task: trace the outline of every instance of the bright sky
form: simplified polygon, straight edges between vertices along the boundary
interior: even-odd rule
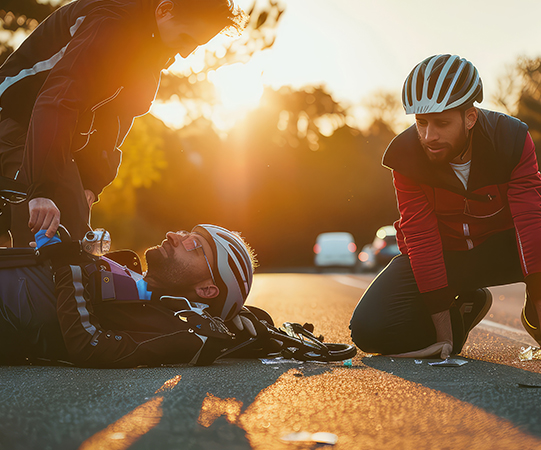
[[[324,84],[336,98],[358,106],[370,93],[380,89],[400,91],[403,81],[413,66],[429,55],[441,53],[455,53],[472,61],[479,70],[485,86],[485,107],[494,107],[489,102],[496,89],[496,81],[505,71],[506,65],[513,64],[520,55],[541,56],[541,0],[454,0],[450,2],[434,0],[280,0],[286,9],[281,21],[276,42],[273,48],[258,55],[247,65],[220,69],[215,75],[215,83],[221,83],[220,92],[229,92],[232,98],[240,98],[248,85],[252,93],[244,96],[248,103],[254,104],[254,96],[260,95],[262,85],[301,87],[308,84]],[[240,6],[249,9],[254,0],[236,0]],[[225,79],[241,78],[242,82],[235,84],[228,83]]]

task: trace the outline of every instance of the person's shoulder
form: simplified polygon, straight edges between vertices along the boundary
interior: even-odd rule
[[[499,112],[478,108],[478,120],[475,129],[481,132],[479,138],[474,137],[478,146],[483,144],[491,149],[494,155],[498,155],[505,160],[510,167],[514,167],[519,160],[522,154],[528,132],[528,127],[525,123],[518,119],[509,115]]]
[[[406,158],[406,155],[417,154],[420,147],[417,131],[415,125],[412,125],[396,136],[389,144],[384,154],[382,162],[383,166],[393,170],[396,166]]]
[[[501,112],[494,111],[480,108],[477,108],[478,112],[478,121],[484,130],[490,132],[492,129],[495,133],[522,132],[527,131],[528,127],[527,125],[519,119]]]
[[[133,21],[145,17],[150,17],[151,7],[151,0],[77,0],[60,8],[66,8],[72,18],[87,18],[91,20],[113,20],[117,22],[122,22],[126,20]]]

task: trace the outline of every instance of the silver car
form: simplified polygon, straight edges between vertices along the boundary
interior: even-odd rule
[[[356,264],[356,252],[357,248],[352,234],[345,232],[330,232],[318,235],[314,248],[315,259],[314,260],[316,267],[327,267],[336,266],[353,268]]]

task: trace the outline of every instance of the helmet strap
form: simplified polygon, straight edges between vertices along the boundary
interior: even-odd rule
[[[463,160],[467,152],[471,145],[473,134],[473,130],[468,130],[467,142],[466,143],[462,152],[459,157],[460,157],[461,162]]]

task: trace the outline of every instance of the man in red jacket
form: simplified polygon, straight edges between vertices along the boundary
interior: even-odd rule
[[[43,21],[0,68],[0,175],[16,179],[28,186],[28,204],[13,207],[11,230],[15,247],[27,246],[39,229],[46,229],[48,237],[52,237],[60,222],[69,229],[74,239],[81,239],[89,229],[90,208],[104,188],[115,178],[121,157],[119,149],[135,118],[147,113],[155,97],[159,84],[161,71],[172,63],[176,54],[185,57],[222,31],[243,29],[247,16],[230,0],[77,0],[60,8]]]
[[[524,281],[527,287],[522,322],[526,330],[541,344],[540,318],[541,314],[541,181],[533,142],[525,124],[507,115],[473,107],[475,102],[482,102],[483,88],[477,69],[468,61],[457,56],[437,55],[426,59],[416,66],[405,81],[402,98],[406,114],[415,114],[416,123],[395,138],[386,151],[382,164],[392,170],[400,216],[395,225],[401,255],[395,258],[372,283],[357,306],[350,325],[354,342],[364,351],[422,357],[438,355],[444,358],[460,352],[469,332],[489,311],[493,298],[486,287]]]

